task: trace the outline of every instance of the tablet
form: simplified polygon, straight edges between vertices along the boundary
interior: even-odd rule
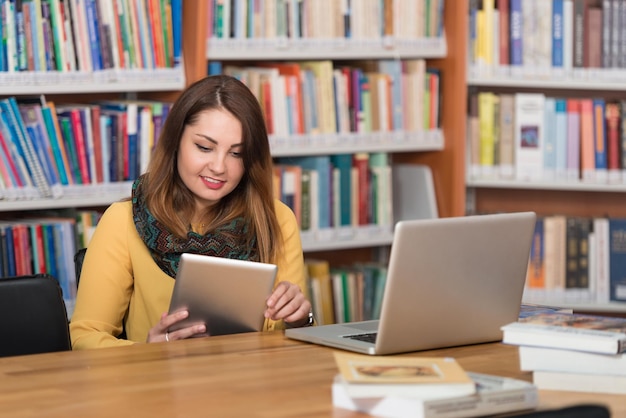
[[[278,266],[271,264],[186,253],[182,253],[169,309],[169,314],[185,308],[189,311],[189,317],[169,329],[170,332],[192,324],[205,323],[208,335],[220,335],[259,331],[263,329],[266,301],[272,291]]]

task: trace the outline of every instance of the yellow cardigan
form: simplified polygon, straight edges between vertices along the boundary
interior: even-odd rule
[[[73,349],[81,349],[128,345],[146,341],[149,330],[159,321],[162,313],[167,312],[175,281],[157,266],[135,228],[130,201],[113,203],[104,213],[90,242],[83,264],[75,308],[70,323],[70,330]],[[306,295],[305,273],[300,234],[295,216],[287,206],[276,199],[275,208],[285,243],[283,257],[275,262],[278,267],[276,282],[288,281],[298,284]],[[284,329],[284,322],[265,319],[264,330]],[[121,332],[124,323],[128,341],[116,338]]]

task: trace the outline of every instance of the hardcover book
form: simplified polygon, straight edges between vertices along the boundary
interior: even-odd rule
[[[570,350],[529,346],[519,346],[520,369],[524,371],[547,371],[591,374],[614,375],[626,376],[626,354],[619,354],[611,355]]]
[[[548,371],[535,371],[533,374],[533,382],[540,390],[555,390],[599,393],[622,394],[626,394],[626,376],[620,376],[582,373],[572,373]]]
[[[515,97],[515,138],[516,148],[515,152],[516,168],[516,178],[519,180],[541,180],[543,171],[544,127],[544,110],[545,96],[540,93],[517,93]]]
[[[597,353],[616,354],[626,351],[626,318],[599,316],[595,315],[558,313],[545,313],[531,316],[506,325],[501,328],[503,332],[503,343],[524,346],[530,346],[547,347]]]
[[[443,357],[378,357],[339,352],[335,352],[335,359],[339,368],[347,395],[352,398],[366,398],[390,396],[399,396],[414,399],[432,399],[471,395],[476,392],[475,385],[467,373],[453,358]]]

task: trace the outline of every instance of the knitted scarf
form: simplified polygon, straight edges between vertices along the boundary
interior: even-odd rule
[[[161,270],[175,279],[181,253],[193,253],[227,258],[259,261],[255,240],[250,248],[245,241],[248,224],[243,218],[237,218],[228,224],[222,225],[214,230],[201,235],[190,230],[185,238],[181,238],[173,234],[152,215],[145,204],[145,197],[142,190],[142,176],[133,183],[132,192],[132,203],[134,223],[141,238],[150,251],[152,257]]]

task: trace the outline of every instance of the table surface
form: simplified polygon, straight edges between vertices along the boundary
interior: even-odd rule
[[[0,358],[0,417],[108,417],[113,416],[156,417],[160,416],[175,417],[352,417],[365,415],[333,407],[330,388],[334,375],[338,372],[333,355],[333,349],[287,339],[281,331],[266,333],[254,333],[129,346],[125,347]],[[520,371],[517,347],[491,343],[404,354],[411,356],[454,356],[466,370],[530,380],[532,374]],[[550,408],[590,402],[610,405],[613,417],[626,417],[626,396],[618,395],[548,391],[540,391],[540,408]]]

